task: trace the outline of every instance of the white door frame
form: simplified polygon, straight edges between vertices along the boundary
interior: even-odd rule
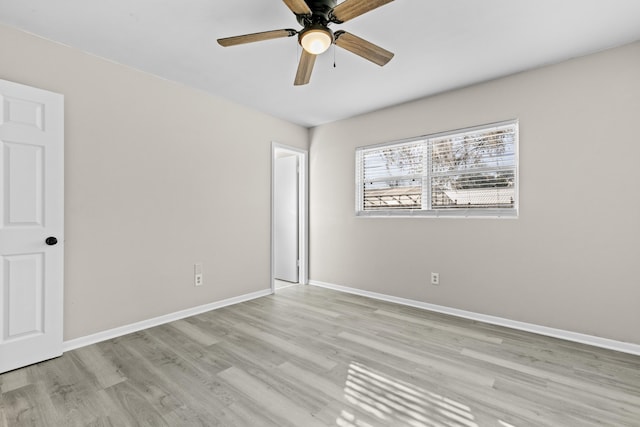
[[[275,216],[274,187],[275,170],[274,166],[277,152],[286,152],[297,156],[300,170],[298,187],[299,191],[299,246],[299,257],[300,261],[299,270],[299,284],[308,284],[308,151],[294,147],[272,142],[271,159],[271,291],[275,292],[275,280],[274,276],[275,264],[275,250],[274,241],[275,233],[274,220]]]

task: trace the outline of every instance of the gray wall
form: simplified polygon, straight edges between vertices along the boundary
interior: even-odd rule
[[[71,339],[204,304],[270,288],[270,180],[271,140],[306,149],[308,130],[183,86],[0,25],[0,78],[61,93],[65,95],[65,193],[65,340]],[[194,262],[204,262],[204,286],[193,287],[193,266]]]
[[[638,271],[640,232],[640,198],[636,187],[640,182],[638,122],[640,107],[640,42],[627,46],[443,94],[366,115],[317,127],[312,131],[310,150],[310,279],[535,324],[640,344],[640,281]],[[516,219],[356,218],[354,214],[354,148],[360,146],[516,118],[520,120],[520,217]],[[428,285],[430,271],[440,272],[440,287]]]

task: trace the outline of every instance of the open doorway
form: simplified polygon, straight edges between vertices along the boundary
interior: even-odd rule
[[[272,230],[271,247],[271,287],[274,292],[279,288],[299,284],[307,284],[308,280],[308,242],[308,215],[307,211],[308,201],[308,151],[276,143],[272,143],[272,215],[271,226]]]

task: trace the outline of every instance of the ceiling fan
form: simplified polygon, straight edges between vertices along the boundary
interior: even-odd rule
[[[352,34],[342,30],[334,32],[328,26],[332,24],[341,24],[388,3],[394,0],[345,0],[337,6],[337,0],[283,0],[287,7],[295,14],[299,24],[303,26],[302,30],[285,29],[262,32],[218,39],[218,43],[224,47],[298,35],[298,42],[303,47],[295,79],[294,85],[304,85],[309,83],[317,55],[321,54],[334,44],[378,65],[383,66],[391,60],[394,54],[374,44]]]

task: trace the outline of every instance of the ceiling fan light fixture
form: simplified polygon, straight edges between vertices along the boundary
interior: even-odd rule
[[[314,26],[306,29],[302,32],[300,34],[299,42],[304,49],[310,54],[317,55],[324,53],[331,45],[334,39],[331,30],[324,26]]]
[[[274,39],[297,36],[298,42],[302,49],[294,82],[295,86],[305,85],[309,83],[317,56],[328,50],[333,44],[380,66],[384,65],[390,61],[394,54],[368,41],[342,30],[334,32],[328,27],[332,24],[341,24],[395,0],[343,0],[338,4],[338,0],[283,0],[286,5],[295,16],[298,23],[302,28],[301,30],[285,29],[266,31],[218,39],[218,44],[225,47]]]

